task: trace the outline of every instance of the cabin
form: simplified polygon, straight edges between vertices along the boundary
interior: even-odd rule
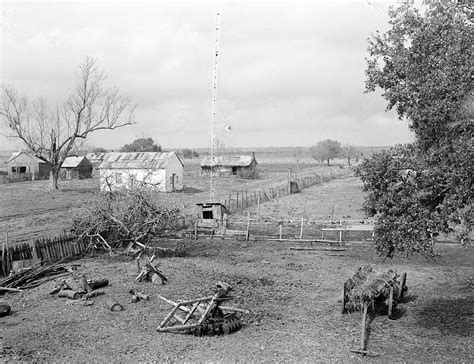
[[[215,161],[214,168],[212,163],[212,159],[210,155],[206,156],[201,162],[201,174],[208,174],[214,169],[217,175],[222,176],[243,175],[250,175],[256,169],[258,164],[255,158],[255,154],[253,152],[251,155],[237,156],[216,156]]]
[[[43,179],[48,179],[50,172],[50,168],[48,164],[34,155],[33,153],[25,151],[20,151],[15,153],[5,162],[7,165],[7,172],[10,179],[19,181]]]
[[[93,168],[91,162],[84,156],[68,156],[64,161],[61,167],[59,175],[60,179],[66,180],[77,179],[83,179],[92,178],[92,170]]]
[[[200,203],[196,204],[197,206],[197,213],[198,221],[201,226],[213,226],[217,227],[222,225],[227,218],[228,214],[228,209],[222,204],[218,202],[210,202],[208,203]]]
[[[100,190],[108,192],[121,189],[130,189],[142,187],[149,187],[161,192],[168,192],[179,191],[183,189],[183,164],[175,152],[113,152],[107,154],[100,165],[98,166],[100,182]]]

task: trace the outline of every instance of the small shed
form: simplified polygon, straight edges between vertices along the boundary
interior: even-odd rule
[[[33,153],[25,151],[20,151],[13,154],[6,162],[8,175],[11,179],[16,180],[28,180],[45,179],[49,178],[50,168],[48,164],[34,155]]]
[[[255,157],[254,152],[250,155],[236,156],[216,156],[214,166],[212,162],[212,157],[209,155],[204,158],[201,163],[201,170],[204,174],[208,174],[214,169],[217,174],[221,176],[227,176],[236,175],[243,172],[249,174],[254,171],[258,164]]]
[[[93,168],[91,162],[84,156],[68,156],[64,161],[61,167],[60,174],[60,178],[68,180],[73,179],[81,179],[92,178],[92,170]]]
[[[223,222],[225,214],[229,214],[227,208],[222,204],[218,202],[211,202],[209,203],[200,203],[196,204],[198,208],[198,218],[200,222],[207,223],[205,222],[211,223],[215,223],[219,224]]]
[[[101,191],[113,191],[119,189],[131,189],[142,186],[150,187],[162,192],[169,192],[183,190],[183,164],[175,152],[113,152],[107,154],[102,162],[98,167],[100,178]]]

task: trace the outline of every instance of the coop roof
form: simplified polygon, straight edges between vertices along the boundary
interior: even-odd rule
[[[85,159],[86,162],[90,162],[89,161],[85,156],[68,156],[64,161],[62,165],[63,168],[75,168],[79,166]]]
[[[246,167],[251,165],[254,160],[256,164],[255,159],[253,155],[246,155],[242,156],[216,156],[215,166],[241,167]],[[213,167],[211,156],[207,155],[201,162],[201,167]]]
[[[31,153],[23,151],[19,151],[12,154],[12,156],[4,163],[9,163],[11,162],[19,156],[23,154],[27,156],[33,160],[39,163],[45,163],[44,161],[38,158]]]
[[[113,152],[107,154],[100,165],[99,164],[98,169],[165,169],[172,157],[176,157],[181,162],[174,152]]]

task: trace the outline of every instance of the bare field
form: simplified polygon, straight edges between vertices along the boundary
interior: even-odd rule
[[[11,241],[27,241],[39,236],[53,236],[70,229],[74,215],[80,208],[87,208],[87,202],[94,198],[99,192],[99,180],[91,179],[89,180],[78,180],[60,181],[60,191],[48,191],[48,181],[33,181],[0,185],[0,231],[8,232]],[[209,201],[209,178],[200,176],[199,160],[185,160],[185,188],[183,192],[159,194],[164,203],[174,205],[181,209],[186,214],[194,214],[196,203]],[[260,165],[260,178],[251,180],[244,180],[233,178],[217,178],[217,200],[224,200],[228,195],[230,191],[256,190],[267,187],[280,185],[287,181],[288,169],[293,165],[275,162]],[[300,174],[316,173],[325,174],[339,170],[339,166],[325,167],[327,166],[301,165]]]

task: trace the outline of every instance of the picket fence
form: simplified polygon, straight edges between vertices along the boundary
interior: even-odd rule
[[[29,243],[16,244],[15,246],[8,246],[8,237],[7,235],[2,247],[2,256],[1,273],[3,277],[10,273],[14,261],[35,260],[45,263],[53,263],[58,261],[67,257],[77,257],[82,255],[88,249],[88,243],[82,239],[78,239],[75,234],[65,233],[55,237],[35,239]]]

